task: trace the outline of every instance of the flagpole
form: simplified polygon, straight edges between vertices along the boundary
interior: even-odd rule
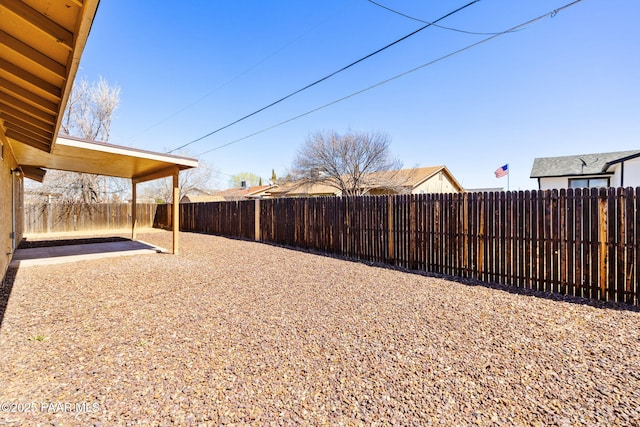
[[[507,164],[507,173],[508,171],[507,176],[508,179],[507,192],[511,191],[510,190],[509,184],[510,176],[510,168],[508,162]]]

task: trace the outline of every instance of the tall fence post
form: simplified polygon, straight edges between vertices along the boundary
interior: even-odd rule
[[[394,241],[393,230],[393,205],[394,207],[393,200],[393,196],[388,196],[388,210],[387,215],[388,213],[388,253],[389,251],[388,258],[390,263],[394,258],[394,244],[393,239]]]
[[[50,200],[47,204],[47,217],[46,232],[49,233],[52,231],[53,225],[53,206]]]
[[[242,205],[242,212],[238,212],[237,203],[215,202],[204,218],[201,209],[189,209],[187,213],[197,217],[189,221],[206,231],[234,237],[253,238],[257,241],[296,245],[309,249],[330,252],[364,260],[374,260],[392,265],[423,269],[429,272],[475,278],[485,282],[498,282],[530,289],[607,300],[626,301],[638,305],[637,261],[640,257],[640,235],[639,196],[611,190],[594,188],[590,190],[546,191],[539,190],[504,194],[489,192],[460,195],[431,194],[423,196],[375,196],[360,199],[349,197],[310,199],[255,200]],[[252,227],[250,208],[255,208],[253,223],[254,236],[250,236]],[[168,207],[161,205],[161,212],[170,217]],[[263,219],[265,223],[264,237],[260,226]]]
[[[256,241],[260,241],[261,237],[260,232],[260,199],[255,199],[255,204],[254,225],[254,229],[255,239]]]
[[[600,299],[606,299],[607,269],[607,200],[605,192],[600,192],[598,201],[599,205],[598,227],[599,231],[599,251],[598,255],[599,263],[599,271]]]

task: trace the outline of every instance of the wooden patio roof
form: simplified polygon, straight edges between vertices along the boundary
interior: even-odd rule
[[[99,0],[61,0],[53,1],[31,0],[1,0],[0,5],[0,124],[4,129],[4,134],[11,144],[25,144],[45,152],[52,152],[64,109],[98,5]]]

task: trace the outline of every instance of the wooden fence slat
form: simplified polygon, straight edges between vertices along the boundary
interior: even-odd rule
[[[261,241],[289,245],[418,270],[573,295],[638,304],[638,265],[640,261],[640,202],[637,189],[569,189],[563,190],[473,193],[469,194],[431,194],[388,196],[330,197],[291,199],[264,199],[258,204],[252,201],[201,203],[181,206],[180,229],[254,239],[257,232]],[[97,212],[92,218],[113,227],[127,211],[111,205],[108,210]],[[150,215],[155,226],[169,226],[168,209],[160,205]],[[41,230],[52,215],[47,211],[25,210],[25,214],[38,217],[37,227]],[[90,221],[74,212],[74,227],[90,225]]]

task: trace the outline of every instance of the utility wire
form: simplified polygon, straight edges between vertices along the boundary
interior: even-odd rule
[[[433,25],[432,23],[428,23],[420,28],[373,52],[331,73],[326,76],[271,103],[226,125],[167,152],[170,153],[179,150],[232,126],[267,109],[276,105],[295,95],[308,89],[338,74],[375,55],[399,43]],[[434,21],[438,22],[461,11],[462,10],[480,1],[481,0],[474,0],[450,12]]]
[[[409,19],[434,26],[438,28],[466,34],[477,35],[496,35],[502,33],[488,32],[478,32],[468,31],[450,27],[443,26],[432,22],[427,21],[408,15],[396,10],[376,2],[372,0],[366,0],[376,6]]]
[[[221,84],[207,92],[192,102],[163,118],[139,132],[137,135],[140,135],[150,130],[174,117],[206,99],[214,93],[225,87],[249,73],[261,65],[299,40],[318,27],[322,25],[327,21],[331,19],[342,10],[334,13],[312,27],[300,34],[292,40],[286,43],[244,70],[235,76],[227,80]]]
[[[195,157],[198,157],[234,144],[273,129],[331,106],[393,81],[412,73],[435,64],[449,58],[466,51],[504,35],[521,29],[529,25],[548,17],[555,17],[558,13],[584,0],[576,0],[561,7],[506,30],[471,44],[414,68],[348,95],[296,116],[243,137],[210,149],[199,154]]]

